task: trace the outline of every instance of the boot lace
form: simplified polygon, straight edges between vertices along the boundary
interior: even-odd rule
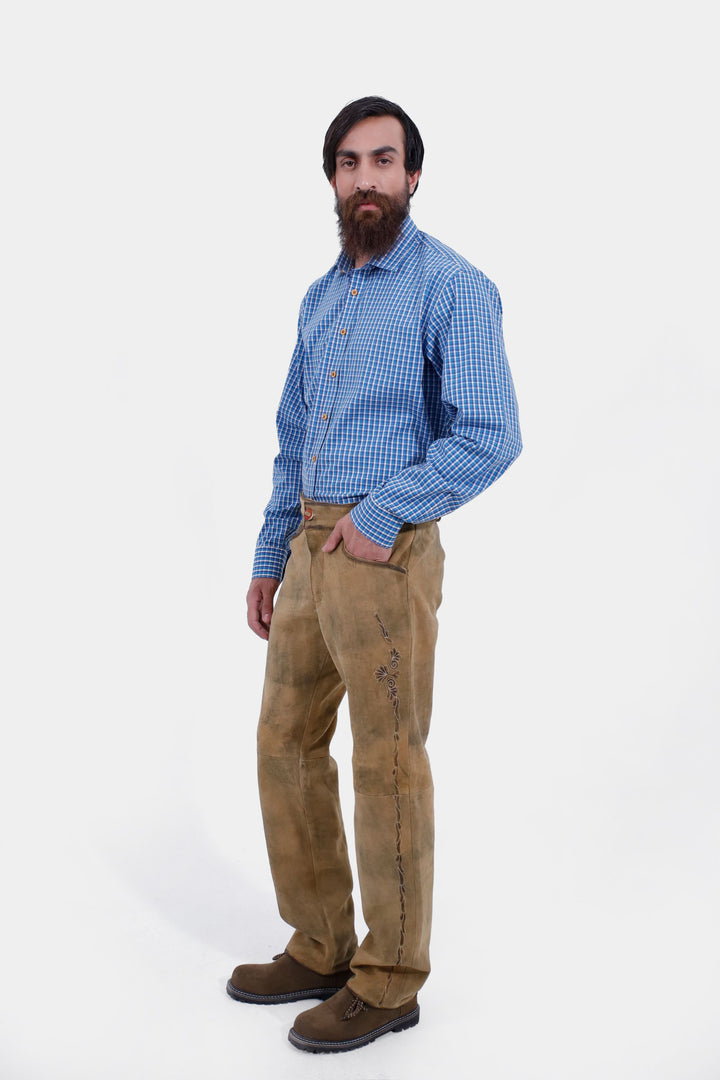
[[[367,1004],[363,1001],[353,994],[351,1002],[342,1017],[343,1020],[349,1020],[367,1010]]]

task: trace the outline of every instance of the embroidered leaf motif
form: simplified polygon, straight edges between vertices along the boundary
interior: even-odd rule
[[[389,971],[379,1004],[383,1004],[392,980],[394,970],[401,967],[404,953],[406,929],[406,911],[405,878],[402,851],[402,823],[399,782],[400,766],[399,752],[400,736],[400,704],[396,678],[399,674],[401,654],[394,647],[390,650],[389,667],[384,665],[376,669],[374,673],[377,682],[384,684],[388,698],[391,703],[394,721],[392,774],[393,796],[395,806],[396,864],[398,879],[400,918],[400,930],[395,965]],[[392,640],[379,615],[375,614],[382,636],[386,643],[392,644]],[[353,1006],[345,1014],[344,1019],[348,1019]]]

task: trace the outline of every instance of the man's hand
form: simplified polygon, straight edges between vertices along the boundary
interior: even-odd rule
[[[259,577],[252,579],[247,595],[247,618],[248,624],[253,631],[264,640],[268,639],[273,610],[273,601],[274,595],[280,583],[278,579],[267,577]]]
[[[392,549],[378,545],[368,538],[355,527],[349,514],[340,518],[322,549],[326,553],[332,552],[342,539],[347,553],[361,559],[379,562],[388,562],[392,553]]]

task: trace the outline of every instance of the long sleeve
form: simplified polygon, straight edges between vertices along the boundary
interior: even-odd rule
[[[496,286],[479,271],[460,269],[446,284],[429,317],[424,342],[425,356],[440,376],[442,401],[449,424],[449,434],[430,443],[424,460],[403,469],[370,492],[352,511],[353,522],[362,533],[382,546],[391,546],[403,522],[420,522],[444,515],[464,504],[494,482],[520,454],[522,447],[515,394],[503,342],[501,301]]]
[[[265,521],[258,538],[253,565],[252,576],[282,579],[289,552],[288,540],[299,527],[301,522],[300,500],[302,468],[302,454],[305,438],[307,413],[303,393],[302,379],[304,348],[299,322],[297,339],[277,414],[277,425],[279,452],[274,460],[272,495],[264,511]]]

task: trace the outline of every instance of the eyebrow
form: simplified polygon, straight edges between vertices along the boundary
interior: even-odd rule
[[[369,152],[369,156],[377,156],[392,152],[397,154],[399,151],[393,146],[388,145],[374,149]],[[338,149],[336,152],[336,158],[343,157],[357,159],[359,155],[355,151],[343,149]]]

